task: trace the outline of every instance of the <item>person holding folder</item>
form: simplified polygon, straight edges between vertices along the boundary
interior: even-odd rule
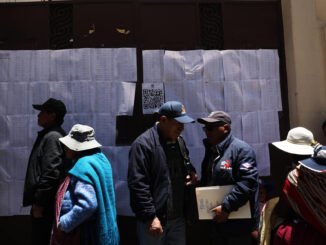
[[[202,164],[202,171],[201,186],[217,186],[232,185],[234,186],[230,193],[224,198],[222,204],[212,209],[214,223],[212,229],[212,244],[237,245],[243,245],[252,244],[252,237],[258,237],[259,214],[258,187],[258,173],[256,165],[256,159],[254,151],[248,144],[233,136],[231,130],[231,119],[229,115],[222,111],[215,111],[205,118],[198,118],[197,121],[202,124],[207,137],[203,141],[205,148],[205,155]],[[251,218],[247,219],[228,219],[230,213],[237,210],[249,201],[250,204]]]

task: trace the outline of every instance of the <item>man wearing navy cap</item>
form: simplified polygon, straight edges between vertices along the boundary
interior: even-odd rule
[[[137,218],[137,232],[140,245],[164,244],[185,245],[185,190],[187,186],[196,184],[197,180],[197,176],[194,167],[186,160],[188,157],[188,151],[182,138],[180,135],[184,128],[184,124],[194,122],[194,120],[187,115],[184,107],[180,102],[174,101],[170,101],[163,104],[159,110],[159,120],[156,125],[149,129],[141,135],[133,142],[129,155],[128,180],[128,184],[130,191],[130,201],[131,207]]]
[[[38,115],[38,125],[44,129],[39,132],[30,155],[25,179],[23,201],[23,206],[31,206],[32,231],[30,244],[37,245],[44,245],[49,244],[54,211],[54,198],[56,193],[61,172],[63,171],[64,153],[60,143],[58,139],[66,135],[65,131],[61,128],[66,112],[66,107],[62,101],[51,98],[41,105],[33,105],[33,108],[40,111]]]
[[[225,111],[214,111],[208,117],[196,119],[199,123],[204,124],[203,128],[207,137],[204,141],[205,150],[205,156],[202,165],[202,172],[201,185],[206,186],[213,186],[234,185],[233,189],[224,199],[222,204],[212,209],[213,220],[217,222],[213,225],[213,240],[212,244],[239,245],[250,245],[252,237],[257,238],[258,234],[259,214],[258,189],[258,173],[256,165],[255,153],[249,145],[233,136],[231,130],[231,118]],[[251,212],[251,219],[228,219],[230,212],[238,210],[241,206],[245,205],[249,200]]]

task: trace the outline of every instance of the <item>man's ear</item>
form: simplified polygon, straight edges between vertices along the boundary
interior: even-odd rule
[[[162,122],[166,121],[167,119],[168,118],[164,115],[162,115],[159,117],[159,121]]]
[[[52,120],[53,121],[57,120],[56,119],[56,113],[55,112],[51,112],[49,113],[48,113],[50,117]]]

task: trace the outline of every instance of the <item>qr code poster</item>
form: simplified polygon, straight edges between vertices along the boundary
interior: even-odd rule
[[[164,90],[163,83],[143,83],[142,86],[142,96],[143,114],[153,114],[155,111],[156,113],[162,104],[163,106],[164,100]]]

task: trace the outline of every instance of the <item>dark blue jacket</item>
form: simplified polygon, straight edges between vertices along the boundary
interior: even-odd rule
[[[136,139],[131,146],[129,154],[128,179],[128,185],[130,192],[130,205],[138,220],[145,222],[151,220],[158,216],[162,224],[165,224],[167,219],[168,202],[169,172],[166,160],[166,156],[162,145],[165,144],[164,139],[159,135],[156,124],[155,126],[149,129]]]
[[[204,159],[202,163],[202,175],[201,184],[202,186],[213,185],[233,185],[235,186],[231,192],[225,198],[222,204],[223,211],[230,212],[235,211],[249,200],[250,204],[252,219],[230,219],[225,222],[218,224],[218,232],[234,234],[237,233],[247,233],[257,229],[259,224],[259,216],[258,183],[258,173],[256,165],[256,158],[253,149],[246,143],[234,137],[230,133],[224,141],[217,145],[217,153],[213,153],[209,144],[204,139],[204,143],[206,151]],[[214,163],[212,167],[212,174],[210,183],[208,183],[207,169],[209,160],[211,154],[216,154]]]

